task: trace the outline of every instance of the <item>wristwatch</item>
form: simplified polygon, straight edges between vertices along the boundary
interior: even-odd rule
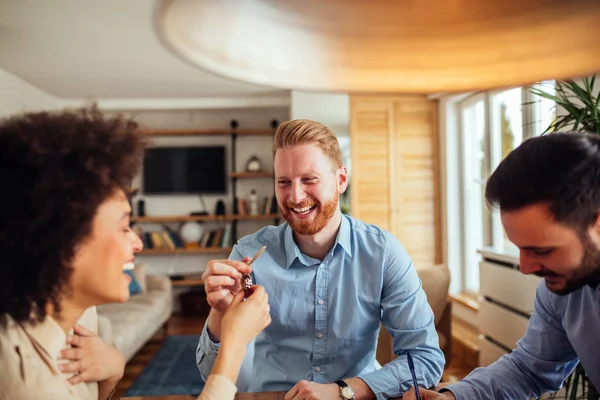
[[[345,400],[353,400],[355,399],[353,390],[352,389],[346,382],[342,380],[337,380],[339,381],[334,382],[339,385],[340,389],[340,397]]]

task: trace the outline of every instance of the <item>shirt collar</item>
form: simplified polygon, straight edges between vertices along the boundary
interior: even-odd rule
[[[66,334],[54,319],[47,315],[43,322],[36,324],[24,323],[22,326],[26,333],[36,345],[40,348],[53,360],[57,360],[60,352],[66,346]]]
[[[336,242],[344,249],[348,256],[352,256],[351,241],[351,228],[348,216],[342,215],[342,220],[340,228],[337,235]]]
[[[297,258],[305,265],[312,265],[315,263],[310,261],[313,259],[302,254],[294,240],[293,236],[293,232],[289,224],[286,225],[284,239],[284,245],[286,257],[286,263],[285,268],[288,269]],[[337,235],[333,250],[339,245],[343,248],[346,253],[350,256],[352,255],[351,250],[351,229],[349,220],[346,216],[342,215],[340,228]]]

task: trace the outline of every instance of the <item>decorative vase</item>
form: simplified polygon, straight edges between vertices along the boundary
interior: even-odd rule
[[[180,230],[180,235],[186,244],[197,244],[201,238],[204,231],[203,227],[199,223],[190,221],[185,223]]]
[[[257,156],[253,156],[247,161],[246,166],[246,171],[249,172],[259,172],[261,169],[261,165],[260,161]]]

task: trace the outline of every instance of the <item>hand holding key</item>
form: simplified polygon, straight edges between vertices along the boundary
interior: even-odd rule
[[[235,295],[244,289],[243,284],[243,276],[251,273],[252,271],[250,264],[255,258],[246,257],[240,261],[226,259],[222,260],[212,260],[208,262],[207,267],[202,276],[207,297],[208,304],[217,312],[224,314],[231,304]],[[257,255],[264,251],[261,249]]]

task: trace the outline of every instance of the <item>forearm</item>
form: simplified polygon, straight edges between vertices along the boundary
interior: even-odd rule
[[[210,335],[212,340],[217,343],[220,342],[221,336],[221,323],[224,315],[218,312],[211,308],[208,318],[208,331]]]
[[[534,373],[519,360],[514,354],[519,352],[518,348],[511,354],[505,356],[488,367],[475,369],[466,378],[459,382],[448,386],[443,389],[451,391],[458,400],[468,399],[489,400],[500,398],[509,398],[514,400],[535,398],[540,397],[543,393],[558,388],[552,388],[542,379],[543,371]]]
[[[448,386],[458,400],[467,399],[487,399],[504,398],[517,400],[522,399],[537,398],[546,392],[558,390],[563,382],[571,373],[579,361],[562,326],[560,316],[555,312],[552,296],[542,280],[537,290],[533,314],[530,319],[526,334],[517,344],[517,348],[488,367],[476,369],[461,382]]]
[[[401,355],[385,365],[381,369],[359,376],[371,389],[377,399],[382,399],[400,397],[413,386],[412,374],[409,368],[406,355]],[[419,386],[427,388],[434,387],[438,384],[442,376],[444,361],[443,353],[438,349],[424,346],[420,348],[411,350],[411,354],[415,366],[415,370]]]
[[[235,385],[246,353],[246,346],[233,343],[224,343],[221,348],[217,357],[211,374],[223,376],[227,378]]]
[[[110,399],[119,381],[120,381],[121,377],[116,378],[112,378],[102,381],[98,382],[98,400],[106,400]]]

